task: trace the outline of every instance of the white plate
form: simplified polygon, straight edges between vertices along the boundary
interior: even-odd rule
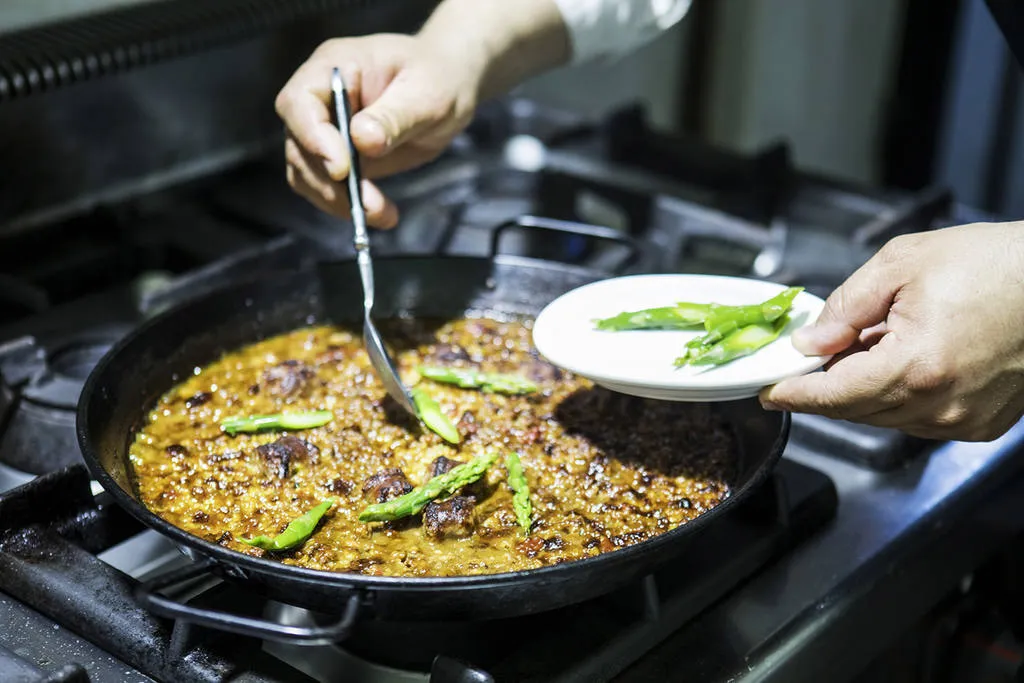
[[[690,339],[703,333],[703,328],[690,331],[638,331],[616,332],[596,330],[593,321],[623,312],[670,305],[680,301],[735,305],[760,303],[785,289],[783,285],[752,279],[704,275],[667,274],[630,276],[599,281],[570,291],[547,306],[536,319],[533,331],[534,346],[549,362],[617,392],[664,400],[700,402],[736,400],[756,396],[763,387],[819,369],[829,357],[806,357],[791,345],[792,331],[815,320],[824,306],[824,300],[803,291],[795,298],[790,314],[791,320],[777,340],[751,355],[720,366],[675,368],[674,362]]]

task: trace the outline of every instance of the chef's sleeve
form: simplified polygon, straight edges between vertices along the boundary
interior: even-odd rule
[[[572,62],[576,64],[599,59],[615,59],[644,45],[679,22],[689,10],[692,0],[554,0],[566,23],[573,50]]]

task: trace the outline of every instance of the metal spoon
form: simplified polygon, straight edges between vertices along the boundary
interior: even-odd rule
[[[364,345],[376,372],[387,392],[398,404],[412,415],[418,418],[418,412],[409,390],[404,386],[371,318],[371,314],[374,303],[374,285],[373,268],[361,191],[361,178],[357,153],[350,132],[351,111],[344,82],[339,69],[334,68],[331,85],[335,113],[338,127],[347,143],[350,156],[350,169],[347,180],[347,185],[354,228],[354,243],[364,295],[364,327],[363,331]]]

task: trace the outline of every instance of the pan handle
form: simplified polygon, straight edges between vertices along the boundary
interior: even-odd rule
[[[181,584],[211,573],[217,562],[207,559],[168,572],[141,583],[135,589],[136,600],[145,608],[156,615],[217,630],[256,638],[296,644],[316,644],[343,641],[350,635],[357,620],[363,597],[355,591],[349,598],[341,616],[336,622],[323,626],[296,626],[214,610],[194,607],[159,594],[157,591]]]
[[[503,235],[510,230],[536,231],[540,230],[567,235],[574,235],[593,239],[613,242],[624,247],[628,252],[618,265],[610,270],[617,274],[638,261],[640,254],[640,247],[636,240],[618,230],[607,227],[527,215],[500,224],[492,231],[489,258],[493,261],[500,253],[500,245]]]

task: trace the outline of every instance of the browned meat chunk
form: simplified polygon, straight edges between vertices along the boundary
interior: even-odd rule
[[[311,460],[320,453],[315,446],[292,435],[286,435],[271,443],[257,447],[256,452],[267,461],[278,478],[286,478],[289,473],[292,461]]]
[[[545,550],[550,551],[559,550],[565,547],[565,543],[563,539],[557,536],[555,536],[544,540],[543,546]]]
[[[539,358],[535,358],[531,361],[523,366],[523,375],[537,383],[555,382],[563,379],[563,372],[555,366]]]
[[[340,478],[335,478],[327,483],[326,488],[332,493],[338,495],[348,495],[354,487],[353,483],[347,480]]]
[[[428,362],[445,364],[472,360],[469,354],[463,347],[453,344],[440,344],[434,348],[427,358]]]
[[[464,462],[448,458],[445,456],[439,456],[430,464],[430,477],[436,477],[444,474],[459,465],[460,465]]]
[[[200,392],[195,394],[186,400],[186,407],[190,409],[200,406],[208,402],[212,398],[212,394],[208,392]]]
[[[451,459],[444,456],[440,456],[433,461],[429,467],[428,476],[432,478],[446,473],[455,467],[464,464],[462,461]],[[483,479],[480,479],[465,486],[460,489],[461,493],[475,498],[481,500],[487,497],[486,481]]]
[[[314,369],[296,360],[287,360],[270,368],[264,372],[264,380],[270,387],[273,393],[283,396],[289,396],[299,392],[316,373]]]
[[[364,483],[362,489],[363,493],[368,494],[370,499],[377,503],[382,503],[412,491],[413,487],[401,469],[394,468],[382,471],[368,478]]]
[[[426,534],[434,539],[451,538],[463,538],[472,534],[475,526],[474,517],[475,499],[470,496],[454,496],[443,501],[435,501],[430,503],[424,508],[423,517],[423,527]]]
[[[469,438],[473,436],[477,433],[479,426],[473,413],[469,411],[465,411],[461,417],[457,425],[459,431],[465,438]]]
[[[530,536],[516,545],[517,550],[527,556],[533,558],[544,548],[544,540],[538,536]]]

